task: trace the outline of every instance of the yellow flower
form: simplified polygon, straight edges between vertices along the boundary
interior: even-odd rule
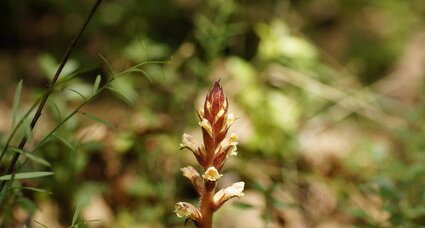
[[[219,174],[218,170],[214,167],[212,166],[208,168],[202,176],[205,179],[211,181],[215,181],[224,175],[220,174]]]

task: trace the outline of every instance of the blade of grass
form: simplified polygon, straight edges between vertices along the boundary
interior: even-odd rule
[[[23,189],[32,191],[42,193],[48,194],[52,194],[52,192],[44,190],[44,189],[37,188],[31,187],[21,187],[21,189]]]
[[[32,106],[24,115],[19,121],[15,127],[14,127],[5,144],[0,155],[0,164],[6,152],[9,147],[12,140],[15,136],[18,131],[18,130],[22,124],[23,124],[26,119],[37,106],[41,100],[42,97],[39,97],[34,103]],[[49,92],[47,90],[45,94]]]
[[[23,80],[20,80],[16,88],[16,89],[13,101],[12,110],[12,130],[16,125],[16,118],[17,120],[19,106],[22,89]]]
[[[80,111],[79,113],[101,124],[106,126],[107,127],[114,129],[115,129],[115,126],[107,121],[101,118],[91,114],[87,112],[84,112]]]
[[[66,146],[72,150],[74,153],[76,150],[76,149],[69,141],[62,137],[56,134],[52,134],[52,136],[56,138],[60,141]]]
[[[22,154],[28,158],[30,160],[34,162],[45,166],[49,167],[52,165],[49,162],[42,158],[38,157],[35,155],[21,149],[17,148],[10,148],[10,151]]]
[[[81,204],[78,204],[75,211],[73,215],[72,222],[71,226],[73,227],[76,225],[79,215],[81,207]],[[76,226],[77,228],[78,226],[78,225]]]
[[[98,74],[93,85],[92,94],[93,95],[95,95],[99,87],[101,80],[101,76],[99,75]]]
[[[153,80],[152,79],[146,71],[139,68],[136,68],[126,71],[128,73],[134,72],[135,73],[140,73],[144,75],[152,84],[153,82]]]
[[[132,101],[117,89],[111,86],[109,86],[106,88],[114,93],[123,101],[128,105],[131,106],[132,102]]]
[[[67,89],[70,91],[75,93],[81,97],[84,99],[82,100],[87,100],[87,99],[83,94],[78,91],[74,89]]]
[[[49,102],[57,114],[60,121],[61,120],[63,119],[62,114],[59,107],[58,106],[55,102]]]
[[[71,42],[63,57],[57,70],[50,83],[50,88],[54,87],[62,71],[77,43],[80,39],[84,31],[94,14],[98,8],[102,1],[103,0],[97,0],[94,4],[87,18],[84,22],[81,28],[78,32],[75,37]],[[44,108],[48,98],[53,91],[49,90],[43,97],[39,104],[36,112],[31,122],[31,128],[32,130],[40,117]],[[6,171],[6,174],[11,175],[13,181],[14,170],[19,158],[20,153],[15,153],[10,162],[10,164]],[[27,137],[23,137],[18,146],[18,148],[23,149],[27,141]],[[8,181],[2,181],[0,185],[0,193],[2,191],[7,182]]]
[[[52,175],[55,173],[51,172],[24,172],[20,173],[14,173],[14,179],[30,179],[43,177]],[[4,181],[6,180],[10,180],[13,178],[12,175],[9,174],[7,175],[0,176],[0,180]]]
[[[107,65],[108,69],[110,72],[112,76],[112,79],[115,78],[115,74],[111,66],[107,60],[103,55],[99,54],[99,56],[106,65]]]

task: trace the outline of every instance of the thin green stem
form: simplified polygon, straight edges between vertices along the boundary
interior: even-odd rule
[[[87,18],[83,24],[81,28],[75,37],[71,42],[61,61],[59,66],[53,78],[50,83],[49,88],[53,88],[55,85],[60,75],[72,52],[75,48],[83,33],[102,1],[103,0],[97,0],[94,4]],[[31,130],[33,129],[41,116],[42,112],[49,97],[52,91],[48,89],[48,91],[42,98],[40,102],[36,112],[31,122],[30,126]],[[16,164],[20,156],[20,153],[15,153],[12,158],[9,166],[6,172],[6,175],[10,174],[12,175],[11,182],[13,182],[14,178],[14,172]],[[27,141],[27,137],[25,135],[20,142],[18,146],[19,149],[23,149]],[[6,180],[1,182],[0,187],[0,193],[1,193],[5,185],[8,181]]]

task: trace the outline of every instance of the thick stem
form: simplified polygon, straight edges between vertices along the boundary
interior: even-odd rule
[[[213,203],[213,197],[215,193],[216,183],[215,181],[209,181],[205,180],[205,187],[201,195],[200,200],[200,208],[202,216],[202,220],[197,227],[202,228],[212,228],[212,223],[214,210]]]

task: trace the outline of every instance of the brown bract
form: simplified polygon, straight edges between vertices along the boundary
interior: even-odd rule
[[[186,167],[182,169],[183,175],[191,181],[194,187],[200,195],[200,206],[199,210],[192,205],[184,202],[177,203],[175,209],[177,216],[182,217],[186,217],[194,221],[197,227],[206,228],[211,228],[213,213],[225,202],[231,198],[243,196],[244,182],[238,182],[227,188],[216,192],[216,181],[224,175],[219,173],[227,159],[232,155],[236,155],[237,145],[237,137],[234,133],[226,136],[230,126],[234,123],[235,119],[233,114],[228,113],[228,101],[220,84],[217,80],[207,94],[202,109],[198,110],[199,124],[202,130],[203,140],[203,144],[198,143],[191,135],[184,133],[182,139],[181,148],[186,148],[192,151],[198,162],[203,168],[203,174],[201,175],[192,167]]]
[[[220,144],[225,138],[231,124],[233,123],[234,119],[233,115],[228,113],[228,101],[221,86],[217,80],[206,96],[203,108],[198,111],[198,115],[202,129],[203,138],[206,155],[205,159],[197,159],[204,161],[200,164],[206,169],[211,166],[215,166],[219,171],[222,167],[229,148],[224,148],[217,150],[220,146]]]

